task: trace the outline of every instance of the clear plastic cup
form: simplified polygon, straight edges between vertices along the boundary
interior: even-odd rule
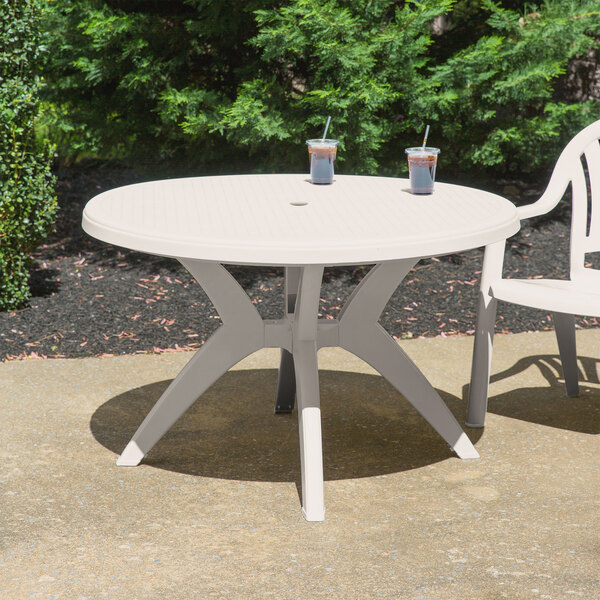
[[[414,147],[405,149],[408,161],[411,190],[413,194],[429,194],[433,193],[435,178],[435,174],[437,163],[437,158],[440,151],[439,148],[429,147]]]
[[[334,164],[337,153],[338,140],[330,139],[312,139],[306,141],[308,148],[310,167],[311,182],[314,184],[332,184],[334,173]]]

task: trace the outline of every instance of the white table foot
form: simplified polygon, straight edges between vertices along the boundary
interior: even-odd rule
[[[141,461],[144,458],[145,454],[139,447],[135,441],[130,441],[122,453],[117,460],[116,463],[119,466],[137,466]]]
[[[452,448],[459,458],[464,459],[479,459],[480,456],[470,440],[466,434],[467,433],[462,432],[457,441]]]
[[[313,511],[309,512],[303,507],[301,511],[304,519],[310,522],[323,522],[325,519],[325,515],[324,510],[321,512],[317,511]]]

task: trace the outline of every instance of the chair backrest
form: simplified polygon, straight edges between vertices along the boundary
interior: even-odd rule
[[[564,193],[570,182],[572,186],[572,213],[570,251],[570,271],[572,280],[588,279],[600,285],[600,271],[585,267],[585,253],[600,251],[600,119],[581,131],[568,143],[559,157],[546,192],[559,199]]]

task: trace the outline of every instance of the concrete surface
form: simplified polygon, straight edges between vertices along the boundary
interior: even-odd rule
[[[489,417],[485,430],[465,429],[483,458],[461,462],[397,392],[360,360],[340,350],[324,349],[320,354],[325,469],[326,522],[306,523],[300,515],[297,415],[273,415],[278,351],[264,350],[236,366],[204,395],[137,468],[116,468],[115,458],[169,381],[189,358],[189,354],[142,355],[100,359],[9,362],[0,364],[0,598],[5,599],[307,599],[444,599],[600,598],[600,484],[599,461],[600,406],[600,329],[577,332],[583,385],[580,398],[564,397],[553,333],[524,334],[496,337]],[[402,343],[463,424],[473,338],[411,340]]]

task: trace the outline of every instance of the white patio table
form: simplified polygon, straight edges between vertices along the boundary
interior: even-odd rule
[[[339,346],[357,355],[381,373],[421,414],[461,458],[478,458],[478,453],[434,388],[402,349],[378,323],[379,316],[398,285],[420,258],[455,252],[500,241],[519,231],[519,223],[515,206],[497,195],[466,187],[436,182],[433,195],[412,196],[406,179],[336,175],[333,185],[311,185],[306,175],[243,175],[174,179],[130,185],[102,193],[87,202],[83,215],[83,228],[89,234],[111,244],[178,259],[200,284],[220,314],[222,325],[194,355],[150,411],[117,461],[118,466],[135,466],[208,387],[242,358],[264,347],[280,347],[282,352],[275,412],[290,412],[297,396],[302,478],[302,513],[308,521],[324,520],[323,470],[317,352],[320,347]],[[222,264],[285,266],[285,309],[281,319],[263,320],[242,288]],[[321,282],[324,266],[375,264],[354,291],[335,320],[318,318]]]

